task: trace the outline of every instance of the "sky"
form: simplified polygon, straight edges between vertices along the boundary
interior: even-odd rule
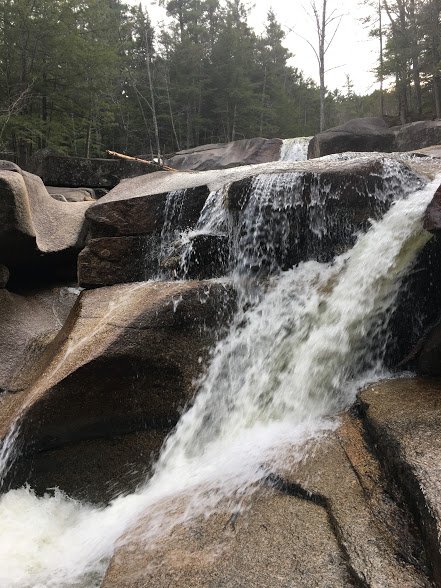
[[[336,13],[342,16],[340,27],[327,54],[325,65],[327,70],[326,85],[331,90],[337,88],[343,92],[346,87],[347,74],[351,79],[354,91],[360,94],[367,94],[377,88],[378,84],[372,71],[376,64],[378,53],[378,40],[369,38],[368,31],[359,20],[366,14],[366,9],[362,8],[360,0],[328,0],[329,11],[336,8]],[[308,0],[253,0],[254,8],[250,11],[249,23],[259,33],[263,31],[268,10],[272,8],[279,22],[286,26],[287,35],[284,43],[294,56],[290,63],[304,72],[305,77],[310,77],[318,83],[318,65],[313,50],[302,37],[308,38],[315,46],[317,37],[313,21],[308,12]],[[165,11],[159,7],[157,1],[143,0],[143,5],[148,9],[151,19],[155,24],[165,19]],[[139,0],[131,0],[131,3],[139,3]]]

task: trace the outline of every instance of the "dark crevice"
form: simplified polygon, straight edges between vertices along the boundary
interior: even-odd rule
[[[302,487],[299,483],[289,482],[280,476],[275,474],[270,474],[265,481],[267,485],[289,496],[310,502],[323,508],[326,512],[331,529],[337,541],[340,550],[343,556],[346,567],[351,581],[354,588],[370,588],[365,579],[360,577],[351,565],[351,559],[345,545],[340,527],[332,511],[332,508],[327,498],[321,494],[309,491]]]
[[[406,515],[408,529],[409,534],[414,538],[414,547],[418,548],[418,553],[397,553],[397,558],[413,566],[424,575],[434,581],[435,586],[441,586],[441,560],[438,547],[436,524],[427,506],[424,495],[411,467],[402,457],[399,445],[383,428],[379,428],[372,424],[367,416],[367,407],[360,402],[359,409],[362,414],[363,422],[364,439],[369,450],[378,461],[386,483],[386,488],[388,495],[400,511]]]

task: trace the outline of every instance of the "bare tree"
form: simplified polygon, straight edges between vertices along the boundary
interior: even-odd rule
[[[309,0],[316,31],[318,44],[316,46],[308,39],[299,34],[310,46],[314,52],[319,66],[320,94],[320,131],[323,131],[325,127],[325,100],[326,94],[325,75],[328,70],[325,69],[325,57],[331,45],[334,40],[341,23],[343,16],[334,8],[329,11],[329,4],[328,0]]]
[[[32,84],[30,84],[22,91],[19,94],[12,98],[10,103],[5,106],[0,111],[0,145],[5,130],[11,118],[16,115],[20,113],[25,106],[31,93],[32,88]]]
[[[369,7],[373,14],[362,17],[361,21],[363,25],[371,27],[370,36],[379,38],[379,53],[377,73],[380,84],[380,110],[381,116],[384,116],[385,107],[384,104],[384,36],[382,0],[361,0],[360,5]]]

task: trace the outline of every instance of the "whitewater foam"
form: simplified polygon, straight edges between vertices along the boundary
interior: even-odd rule
[[[393,309],[401,278],[409,269],[417,253],[431,236],[422,229],[422,216],[441,180],[439,176],[436,181],[393,205],[381,221],[375,222],[367,233],[359,238],[353,249],[325,265],[312,260],[265,281],[255,304],[241,306],[228,335],[214,350],[208,370],[200,384],[197,398],[166,443],[151,479],[135,493],[117,498],[106,508],[96,508],[73,501],[59,493],[41,498],[36,497],[29,488],[7,492],[0,500],[2,531],[0,538],[0,584],[9,588],[97,586],[117,542],[126,530],[148,510],[152,516],[146,532],[150,540],[173,525],[200,513],[211,512],[228,497],[233,501],[266,477],[282,454],[279,448],[289,446],[301,456],[304,442],[335,427],[334,415],[353,401],[359,383],[383,375],[382,360],[384,349],[369,344],[375,334],[381,334]],[[185,508],[178,515],[160,506],[178,497],[185,501]]]

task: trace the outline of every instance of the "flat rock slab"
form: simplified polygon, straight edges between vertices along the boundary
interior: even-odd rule
[[[317,588],[321,587],[336,588],[352,585],[341,553],[326,513],[320,506],[276,492],[267,492],[253,497],[246,511],[239,516],[233,527],[230,523],[231,513],[226,512],[214,515],[207,519],[201,518],[177,527],[166,537],[157,540],[152,548],[146,547],[142,538],[142,527],[116,552],[101,588],[167,588],[174,586],[181,588],[286,588],[290,587]]]
[[[180,151],[166,161],[166,164],[176,169],[183,170],[193,170],[197,171],[216,170],[246,165],[257,164],[279,160],[283,141],[279,139],[251,138],[225,143],[203,145],[189,150]]]
[[[396,587],[416,588],[429,585],[428,581],[413,564],[415,560],[414,541],[407,528],[401,524],[402,514],[388,501],[379,468],[363,442],[361,425],[355,419],[345,416],[341,427],[335,432],[311,444],[305,458],[298,462],[287,458],[283,467],[276,471],[282,486],[294,494],[303,492],[326,509],[333,524],[333,528],[347,559],[352,577],[356,578],[359,585],[365,585],[371,588]]]
[[[46,186],[48,193],[55,199],[64,202],[74,202],[91,201],[95,201],[96,199],[94,190],[90,188],[71,188],[51,186]]]
[[[373,588],[428,588],[431,584],[419,567],[412,551],[419,545],[410,532],[404,512],[386,496],[381,470],[364,443],[361,422],[357,419],[344,414],[339,429],[310,442],[303,449],[283,447],[277,464],[265,464],[265,468],[273,472],[268,479],[268,485],[256,489],[242,499],[240,509],[222,510],[206,518],[201,517],[179,522],[186,510],[186,495],[156,507],[169,514],[163,535],[149,539],[148,535],[155,509],[147,513],[123,538],[113,557],[102,585],[103,588],[132,588],[180,586],[184,588],[202,587],[263,588],[358,586]]]
[[[222,189],[218,196],[230,214],[240,213],[246,207],[250,194],[250,188],[256,177],[263,174],[270,184],[274,179],[271,195],[286,202],[286,210],[282,204],[280,215],[268,229],[274,239],[274,248],[286,257],[277,261],[284,270],[306,259],[330,260],[335,252],[341,253],[354,242],[356,233],[366,228],[369,219],[381,216],[405,183],[394,186],[387,182],[389,166],[395,165],[403,177],[408,179],[415,187],[423,184],[421,177],[431,178],[434,164],[430,158],[411,158],[407,156],[363,155],[348,154],[343,158],[334,160],[330,158],[305,162],[277,162],[217,171],[191,172],[159,172],[124,181],[88,209],[87,215],[92,239],[81,254],[79,262],[79,282],[86,287],[95,287],[149,278],[157,275],[157,254],[164,226],[173,235],[195,227],[210,191]],[[225,270],[228,253],[223,246],[221,260],[217,259],[200,240],[207,255],[198,255],[195,263],[191,260],[192,271],[187,275],[199,278],[220,276]],[[281,173],[293,173],[291,189],[282,183],[276,184]],[[169,208],[174,199],[178,202],[176,218],[166,218],[166,202]],[[283,213],[289,227],[279,236]],[[322,199],[318,197],[322,186],[327,197]],[[141,236],[153,238],[143,246]],[[238,224],[242,219],[234,217],[231,222]],[[384,198],[376,198],[376,194],[384,192]],[[439,160],[435,166],[439,172],[441,165]],[[424,159],[429,159],[432,163],[428,166]],[[169,257],[177,256],[173,251]]]
[[[436,158],[441,158],[441,147],[440,143],[435,145],[431,145],[414,151],[412,152],[418,155],[428,156]]]
[[[370,387],[361,393],[359,397],[367,429],[381,461],[388,474],[402,490],[404,496],[419,521],[436,584],[441,586],[441,557],[440,553],[441,519],[441,381],[416,378],[384,381]]]

